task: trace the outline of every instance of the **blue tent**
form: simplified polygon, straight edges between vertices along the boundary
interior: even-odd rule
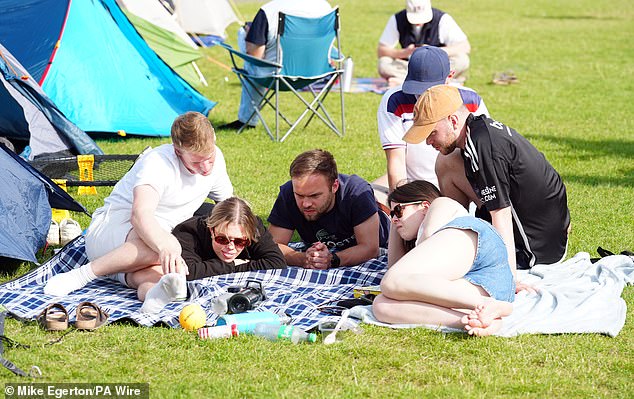
[[[104,153],[89,136],[66,118],[44,93],[40,87],[14,57],[0,43],[0,136],[6,137],[23,146],[30,145],[30,159],[40,155],[68,151],[74,155],[83,154],[92,154],[99,155]]]
[[[51,207],[82,212],[87,212],[85,208],[49,179],[32,167],[25,161],[0,143],[0,184],[4,188],[0,192],[0,212],[3,216],[0,220],[0,257],[24,260],[38,263],[34,254],[44,245],[51,220]]]
[[[168,136],[174,117],[188,111],[197,111],[207,115],[215,103],[207,99],[181,78],[151,50],[126,17],[114,0],[0,0],[0,41],[24,66],[40,84],[45,92],[68,118],[86,132],[124,132],[131,134],[154,136]]]

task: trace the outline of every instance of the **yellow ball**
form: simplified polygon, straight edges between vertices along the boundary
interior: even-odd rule
[[[203,327],[206,323],[206,315],[204,311],[200,305],[196,304],[189,304],[182,309],[179,315],[179,321],[182,328],[188,331],[195,331],[199,328]]]

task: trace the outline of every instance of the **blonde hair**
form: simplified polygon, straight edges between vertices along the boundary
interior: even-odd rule
[[[195,154],[208,154],[213,152],[215,147],[215,132],[208,118],[198,112],[188,112],[178,116],[174,121],[171,128],[171,138],[174,145],[176,147]]]
[[[257,242],[259,238],[260,234],[258,230],[258,220],[247,202],[237,197],[231,197],[222,201],[215,205],[211,213],[206,220],[206,224],[210,229],[214,229],[218,227],[224,227],[231,223],[234,223],[242,227],[247,238],[252,242]]]

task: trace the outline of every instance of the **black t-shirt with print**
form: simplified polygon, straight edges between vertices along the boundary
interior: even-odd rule
[[[553,263],[561,260],[565,253],[567,242],[567,229],[571,220],[567,203],[566,189],[559,174],[546,159],[529,141],[514,130],[499,122],[484,116],[475,117],[471,114],[466,121],[468,131],[465,147],[462,151],[466,175],[476,194],[481,199],[484,209],[479,212],[496,210],[512,206],[514,236],[519,268],[528,268],[536,264]]]

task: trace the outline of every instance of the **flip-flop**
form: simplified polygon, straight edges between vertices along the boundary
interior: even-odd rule
[[[493,75],[492,82],[493,84],[502,85],[508,85],[512,84],[519,83],[519,80],[513,71],[503,71],[505,72],[496,73]]]
[[[50,331],[60,331],[68,329],[68,312],[62,304],[58,303],[54,303],[49,305],[38,315],[37,320],[45,330]]]
[[[93,330],[101,326],[107,322],[108,316],[99,306],[91,302],[81,302],[76,309],[76,316],[75,327],[79,330]]]

